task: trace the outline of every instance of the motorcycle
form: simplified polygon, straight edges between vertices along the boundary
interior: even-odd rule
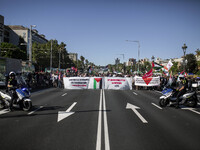
[[[32,106],[32,102],[30,98],[31,95],[29,89],[25,87],[21,87],[13,89],[14,90],[15,90],[17,97],[13,100],[13,104],[16,105],[18,105],[22,110],[27,111],[31,110]],[[8,108],[11,100],[11,96],[7,93],[2,91],[0,91],[0,109],[7,108]]]
[[[165,88],[162,92],[163,95],[160,97],[159,104],[162,107],[171,106],[176,105],[176,100],[177,100],[176,96],[177,92],[176,89],[170,88]],[[197,96],[196,90],[194,90],[197,87],[197,84],[192,84],[193,90],[190,91],[188,91],[183,95],[178,99],[180,99],[179,104],[182,105],[190,107],[194,107],[193,108],[197,106],[198,99]]]

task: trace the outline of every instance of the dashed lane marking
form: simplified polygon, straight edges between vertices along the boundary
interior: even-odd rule
[[[61,96],[63,96],[67,95],[67,93],[65,93]]]
[[[35,110],[30,112],[30,113],[27,114],[30,115],[43,108],[45,106],[40,106],[39,108],[35,109]]]
[[[155,92],[162,94],[162,92],[158,91],[155,90]]]
[[[138,95],[137,93],[133,92],[133,94]]]
[[[150,103],[153,105],[158,108],[162,110],[162,108],[154,103]]]
[[[11,112],[7,109],[2,110],[0,111],[0,115],[5,114]]]

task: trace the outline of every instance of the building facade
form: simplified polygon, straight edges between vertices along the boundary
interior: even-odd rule
[[[118,58],[116,59],[115,60],[115,65],[121,64],[120,63],[120,59]]]
[[[44,44],[48,42],[48,41],[43,34],[39,34],[37,30],[30,30],[29,28],[19,25],[8,25],[10,26],[6,26],[5,35],[5,42],[11,43],[15,45],[19,45],[20,43],[23,45],[25,45],[27,50],[27,54],[29,54],[30,35],[31,32],[32,38],[32,42],[41,43],[39,44]],[[23,40],[24,43],[21,43]]]
[[[69,55],[68,55],[71,60],[75,62],[78,60],[78,54],[76,53],[69,53]]]
[[[126,64],[126,66],[134,66],[132,65],[136,64],[136,59],[132,58],[129,58],[129,60]]]

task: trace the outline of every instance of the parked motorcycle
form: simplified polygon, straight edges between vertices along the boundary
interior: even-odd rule
[[[160,97],[159,104],[162,108],[163,107],[169,106],[176,105],[176,99],[177,99],[176,97],[177,93],[176,89],[168,88],[167,88],[163,90],[162,93],[163,95]],[[180,99],[179,104],[182,105],[190,107],[196,107],[197,105],[198,100],[197,95],[195,88],[197,87],[197,84],[192,84],[193,90],[189,91],[188,91],[183,95],[178,99]]]
[[[31,95],[29,89],[25,87],[19,87],[21,88],[17,88],[15,89],[17,96],[18,97],[14,99],[13,103],[14,105],[18,105],[21,109],[25,111],[29,111],[32,107],[32,102],[30,98]],[[11,100],[11,96],[7,93],[2,91],[0,91],[0,109],[7,108],[8,108]]]

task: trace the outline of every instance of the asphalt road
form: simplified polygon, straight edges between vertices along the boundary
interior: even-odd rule
[[[20,111],[17,107],[12,113],[5,110],[0,110],[0,149],[3,150],[86,150],[169,150],[200,150],[200,106],[194,109],[184,108],[180,109],[176,109],[172,107],[160,108],[158,104],[160,93],[156,91],[141,90],[137,91],[132,90],[128,91],[108,90],[73,90],[49,89],[44,91],[33,93],[31,98],[34,106],[31,112]]]

